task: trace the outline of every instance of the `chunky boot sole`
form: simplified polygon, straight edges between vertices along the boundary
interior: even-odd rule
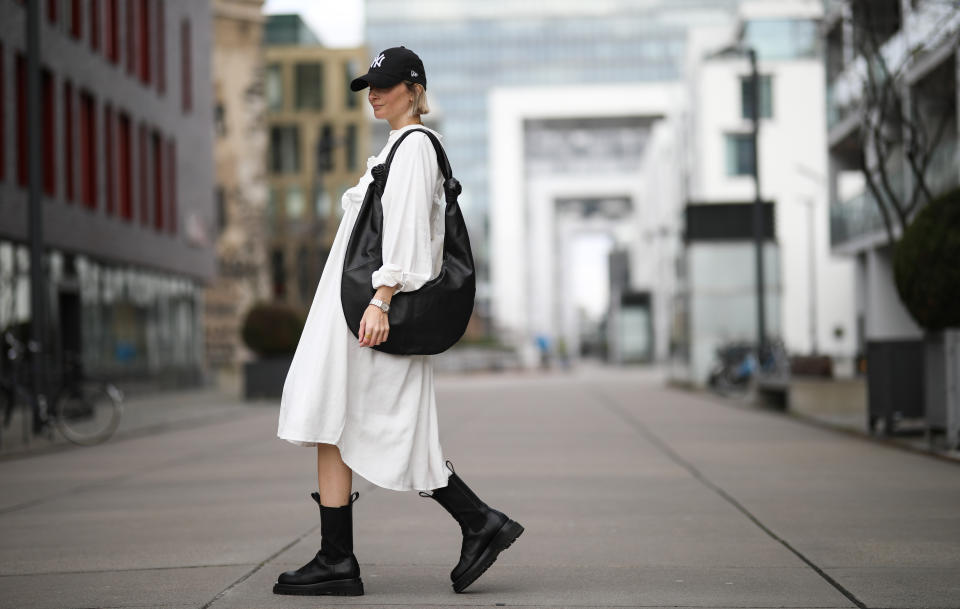
[[[273,594],[290,595],[305,595],[360,596],[364,594],[363,584],[360,578],[351,579],[335,580],[302,585],[286,584],[275,583],[273,590]]]
[[[525,527],[512,520],[508,520],[495,535],[485,550],[471,567],[452,584],[455,592],[460,593],[477,579],[493,564],[501,552],[511,546],[514,541],[523,533]]]

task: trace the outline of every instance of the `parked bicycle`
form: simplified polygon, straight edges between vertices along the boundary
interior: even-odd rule
[[[87,377],[83,372],[79,358],[69,353],[64,359],[62,372],[49,395],[35,392],[30,375],[28,357],[41,357],[41,349],[35,341],[21,342],[11,331],[5,331],[4,338],[5,374],[0,375],[0,399],[3,403],[3,426],[9,428],[16,406],[24,408],[24,418],[34,417],[33,434],[47,433],[52,437],[54,427],[69,441],[79,445],[92,445],[100,443],[110,438],[119,425],[123,408],[123,393],[112,383]]]
[[[789,378],[790,363],[782,340],[769,340],[758,350],[755,344],[746,342],[727,343],[717,348],[715,363],[709,374],[708,385],[716,393],[726,396],[743,396],[755,389],[758,381],[769,383],[786,383]]]

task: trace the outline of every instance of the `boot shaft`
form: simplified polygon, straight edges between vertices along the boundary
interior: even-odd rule
[[[491,508],[471,490],[455,472],[449,476],[447,486],[433,490],[431,495],[461,526],[464,531],[471,530],[479,530],[485,526]]]
[[[351,496],[347,505],[336,507],[329,507],[322,504],[318,493],[310,494],[318,504],[321,516],[321,552],[331,562],[339,561],[353,556],[353,545],[352,504],[360,494],[355,492]]]

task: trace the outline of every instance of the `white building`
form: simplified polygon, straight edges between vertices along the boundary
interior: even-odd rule
[[[853,306],[853,269],[849,261],[830,256],[824,92],[824,70],[818,30],[823,8],[818,0],[793,0],[778,2],[743,2],[738,27],[701,29],[690,46],[689,88],[690,112],[687,122],[688,170],[687,216],[684,276],[676,303],[673,377],[694,384],[705,383],[718,346],[731,341],[755,342],[757,334],[755,249],[752,237],[751,210],[755,194],[751,140],[749,60],[742,54],[716,53],[738,42],[756,49],[761,82],[759,143],[761,198],[773,203],[773,218],[764,247],[766,338],[782,339],[789,354],[827,354],[848,368],[856,348]]]
[[[489,94],[490,120],[491,264],[493,316],[502,336],[520,349],[523,360],[530,366],[537,361],[534,337],[541,335],[564,341],[568,353],[579,354],[585,324],[614,312],[606,334],[612,360],[664,358],[668,351],[669,319],[681,202],[681,120],[685,99],[682,85],[661,83],[558,87],[496,88]],[[614,251],[626,251],[627,269],[620,290],[641,303],[627,314],[618,315],[617,288],[611,293],[607,256]],[[627,344],[618,338],[631,337]]]
[[[919,340],[923,333],[900,302],[894,283],[888,238],[876,204],[866,187],[861,168],[863,59],[854,41],[866,25],[866,16],[856,14],[850,1],[829,1],[825,22],[827,49],[827,106],[829,121],[828,139],[831,216],[831,242],[835,253],[849,256],[855,264],[857,344],[864,354],[869,342]],[[929,108],[952,97],[954,101],[952,116],[944,115],[943,133],[926,172],[926,183],[936,195],[960,183],[960,164],[957,157],[958,125],[956,110],[959,57],[960,11],[951,3],[925,1],[878,0],[872,4],[872,30],[882,44],[882,53],[891,69],[900,73],[895,89],[908,108],[917,108],[929,120],[940,120]],[[895,189],[906,194],[913,184],[902,153],[896,151],[884,160]]]

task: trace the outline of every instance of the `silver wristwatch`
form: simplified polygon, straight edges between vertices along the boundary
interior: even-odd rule
[[[390,305],[382,300],[376,298],[372,298],[369,304],[375,305],[381,309],[386,314],[389,310]]]

